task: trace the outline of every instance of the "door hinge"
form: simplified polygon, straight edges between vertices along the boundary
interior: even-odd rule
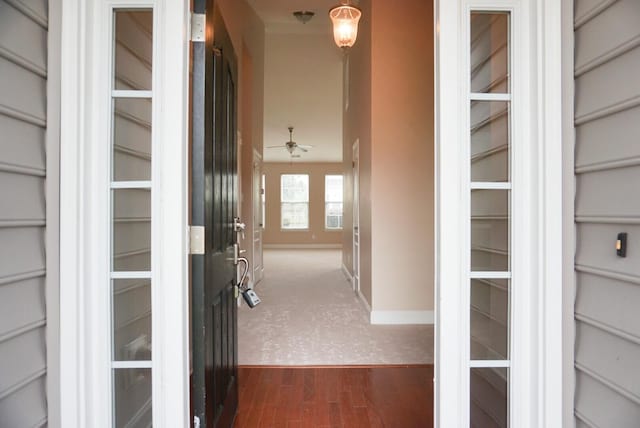
[[[189,255],[205,255],[205,226],[189,226]]]
[[[202,14],[192,13],[191,16],[191,41],[196,42],[205,42],[206,19],[206,15]]]

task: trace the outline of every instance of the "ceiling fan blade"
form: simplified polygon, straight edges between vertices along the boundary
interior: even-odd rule
[[[264,147],[268,149],[279,148],[283,148],[287,149],[285,148],[287,147],[280,145],[276,146],[270,146]]]
[[[304,148],[300,146],[297,146],[297,148],[306,153],[307,151],[308,153],[308,149]]]
[[[313,145],[302,145],[298,144],[297,147],[308,149],[310,149],[314,147]]]

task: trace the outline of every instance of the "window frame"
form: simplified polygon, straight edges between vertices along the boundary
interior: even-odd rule
[[[324,220],[324,227],[325,231],[333,232],[340,231],[344,230],[344,175],[340,174],[324,174],[324,215],[323,213]],[[327,201],[327,179],[330,177],[339,177],[341,180],[342,191],[341,189],[342,199],[339,201]],[[328,204],[336,204],[341,203],[341,226],[337,227],[328,227]]]
[[[306,231],[310,230],[310,174],[306,173],[287,173],[280,175],[280,227],[281,231]],[[284,178],[288,176],[299,176],[306,177],[306,201],[283,201],[284,189]],[[294,205],[306,205],[307,209],[306,227],[286,227],[284,224],[284,215],[283,208],[285,204]]]

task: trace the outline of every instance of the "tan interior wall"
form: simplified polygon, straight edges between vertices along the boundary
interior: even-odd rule
[[[371,99],[372,95],[371,76],[371,0],[362,0],[359,5],[363,13],[359,26],[359,32],[357,42],[349,53],[344,66],[345,84],[345,95],[343,130],[343,169],[345,176],[345,190],[343,248],[343,264],[352,274],[353,252],[353,241],[352,200],[353,196],[352,149],[354,141],[359,140],[360,152],[360,240],[361,244],[360,257],[360,292],[370,304],[372,299],[371,282],[371,121]]]
[[[432,310],[434,298],[434,178],[433,155],[434,150],[433,33],[433,5],[423,0],[404,0],[401,7],[391,2],[375,2],[372,14],[372,161],[372,265],[373,293],[372,306],[374,310]]]
[[[342,243],[342,233],[338,231],[326,231],[324,223],[324,185],[325,175],[341,175],[343,170],[342,165],[338,163],[264,163],[263,167],[266,183],[265,199],[266,211],[266,225],[263,235],[264,245],[334,244],[338,245]],[[282,174],[309,174],[309,229],[303,231],[281,230],[280,199],[280,178]]]
[[[351,182],[351,145],[357,137],[360,141],[360,170],[361,292],[374,310],[433,310],[434,300],[434,191],[433,143],[434,139],[433,114],[433,4],[419,0],[404,0],[401,7],[391,2],[361,2],[364,16],[357,43],[349,55],[349,108],[345,113],[345,154],[344,171],[349,174],[347,187]],[[349,268],[351,264],[351,227],[349,223],[343,237],[345,248],[344,263]],[[347,203],[347,223],[351,212],[351,204]]]

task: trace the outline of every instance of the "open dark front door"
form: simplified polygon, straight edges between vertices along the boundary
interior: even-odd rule
[[[206,42],[193,42],[192,110],[192,226],[204,226],[205,254],[192,256],[192,403],[196,427],[232,427],[238,404],[237,371],[237,309],[235,292],[236,270],[234,263],[234,247],[237,237],[233,227],[237,204],[236,96],[236,64],[234,52],[220,13],[213,0],[194,0],[194,13],[206,15]]]

